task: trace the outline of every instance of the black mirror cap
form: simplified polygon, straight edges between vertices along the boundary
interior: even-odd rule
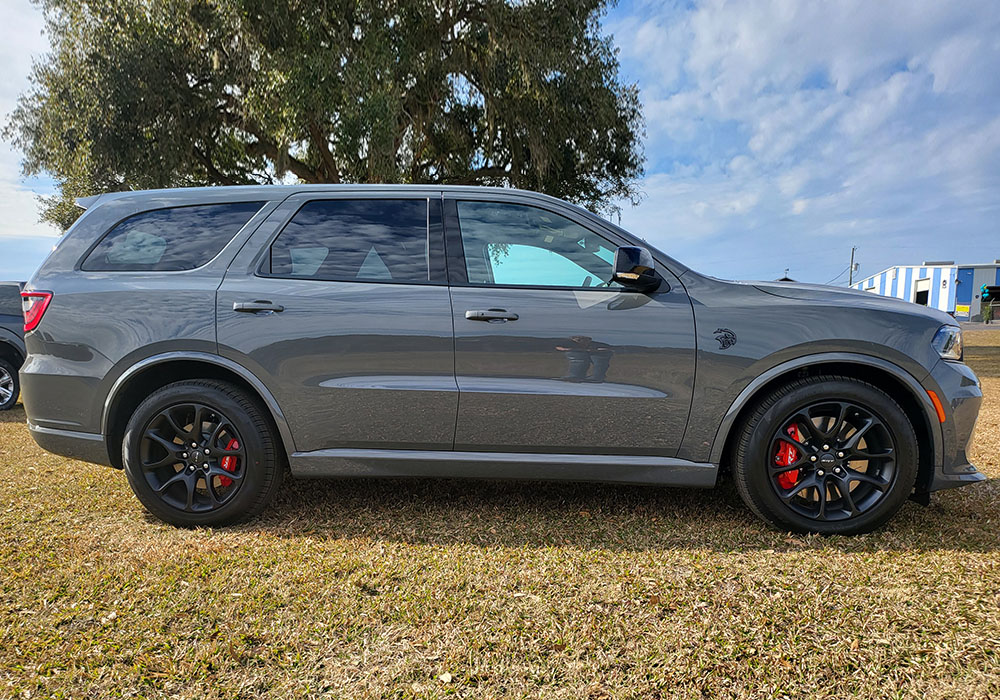
[[[655,269],[655,264],[651,253],[646,248],[631,246],[622,246],[617,249],[614,258],[614,268],[612,280],[633,291],[650,292],[659,287],[662,279]]]

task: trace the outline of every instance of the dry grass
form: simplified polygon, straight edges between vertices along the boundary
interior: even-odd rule
[[[963,336],[967,345],[976,348],[986,346],[996,347],[1000,345],[1000,323],[997,323],[995,328],[991,329],[983,328],[984,329],[968,330],[963,332]]]
[[[968,363],[975,368],[981,377],[1000,377],[1000,323],[995,330],[981,330],[967,331],[963,334],[965,339],[967,350],[965,356]]]
[[[0,418],[0,697],[549,697],[568,698],[741,697],[996,697],[1000,692],[1000,378],[983,380],[988,400],[978,429],[974,459],[993,480],[986,484],[937,495],[928,509],[909,503],[886,530],[854,539],[793,537],[768,530],[750,516],[729,488],[706,492],[613,486],[427,481],[296,482],[264,519],[238,529],[180,531],[146,517],[118,472],[44,454],[27,437],[20,408]]]

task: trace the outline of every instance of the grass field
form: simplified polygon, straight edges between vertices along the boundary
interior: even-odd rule
[[[154,697],[193,698],[312,697],[472,698],[851,697],[991,698],[1000,689],[1000,332],[969,333],[968,358],[981,373],[987,398],[976,436],[974,458],[991,482],[935,496],[929,508],[911,503],[880,533],[851,539],[790,536],[769,530],[751,517],[728,486],[711,492],[612,486],[439,481],[293,482],[265,518],[235,529],[182,531],[157,523],[142,511],[120,472],[47,455],[29,440],[21,408],[0,416],[0,697]]]

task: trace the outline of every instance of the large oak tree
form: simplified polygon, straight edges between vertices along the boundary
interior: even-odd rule
[[[507,185],[539,190],[601,210],[635,194],[634,181],[642,172],[640,103],[636,86],[622,83],[612,39],[601,31],[600,22],[607,0],[42,0],[52,51],[34,66],[31,91],[22,96],[5,134],[24,150],[26,174],[49,173],[58,180],[60,194],[44,202],[43,218],[67,227],[78,214],[71,199],[104,191],[172,186],[288,182],[382,182]]]

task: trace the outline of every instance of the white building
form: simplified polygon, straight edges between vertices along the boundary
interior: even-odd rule
[[[894,297],[938,309],[951,314],[960,320],[980,320],[980,292],[982,285],[1000,285],[1000,258],[992,263],[983,264],[957,265],[953,261],[936,262],[930,261],[918,266],[893,266],[854,284],[853,288],[871,292],[884,296]]]

